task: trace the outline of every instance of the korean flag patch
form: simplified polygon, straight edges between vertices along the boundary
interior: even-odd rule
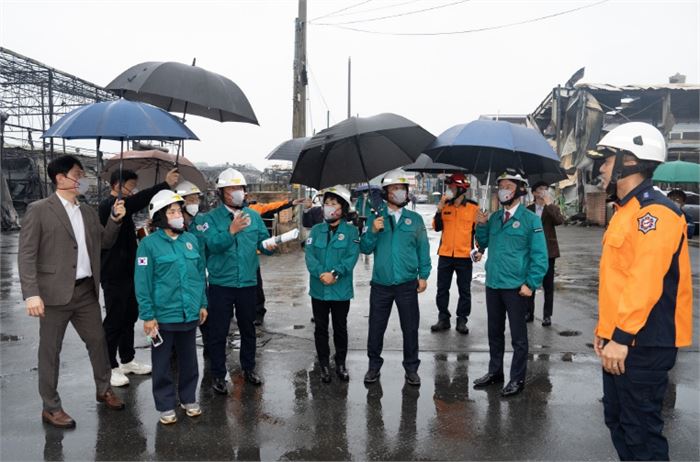
[[[311,245],[313,241],[313,238],[312,237],[308,237],[306,241],[306,245]]]
[[[651,231],[656,229],[658,218],[654,216],[647,212],[644,216],[638,219],[638,230],[646,234]]]
[[[147,266],[148,264],[148,258],[146,257],[138,257],[137,262],[138,265],[141,266]]]

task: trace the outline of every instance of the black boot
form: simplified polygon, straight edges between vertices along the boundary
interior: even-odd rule
[[[349,380],[349,374],[344,364],[341,364],[336,366],[336,373],[340,380],[346,382],[350,381]]]
[[[329,366],[325,365],[321,366],[320,373],[321,377],[321,381],[324,383],[330,383],[332,379],[330,371]]]
[[[456,330],[460,333],[466,336],[469,332],[467,325],[467,318],[461,317],[457,319]]]
[[[440,319],[436,324],[432,325],[430,329],[431,329],[432,332],[437,332],[447,330],[449,330],[451,326],[449,320],[444,319]]]

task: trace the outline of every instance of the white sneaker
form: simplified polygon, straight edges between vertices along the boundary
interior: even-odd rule
[[[161,423],[165,425],[172,424],[177,422],[177,418],[176,414],[174,410],[169,410],[167,411],[161,412],[159,420],[160,422]]]
[[[152,369],[150,365],[145,364],[141,364],[133,360],[130,363],[122,364],[120,368],[122,373],[126,374],[145,375],[150,374]]]
[[[129,385],[129,380],[120,369],[119,367],[112,369],[111,377],[110,379],[110,383],[112,387],[121,387]]]
[[[191,403],[187,404],[181,404],[181,408],[185,410],[188,417],[195,417],[201,415],[202,411],[200,405],[197,403]]]

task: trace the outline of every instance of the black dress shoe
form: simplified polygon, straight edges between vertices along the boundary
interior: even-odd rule
[[[510,381],[506,386],[501,392],[502,396],[506,397],[515,395],[521,392],[524,388],[524,381]]]
[[[487,373],[487,374],[473,381],[474,388],[482,388],[493,384],[500,383],[504,382],[504,377],[502,373],[498,374]]]
[[[221,377],[222,378],[213,378],[212,381],[212,388],[217,394],[226,395],[228,394],[228,390],[225,378]]]
[[[406,371],[405,375],[406,383],[413,386],[420,386],[421,384],[421,380],[419,376],[416,371]]]
[[[546,318],[545,316],[542,322],[542,326],[544,327],[548,327],[552,325],[551,317],[547,316]]]
[[[376,369],[369,369],[365,375],[364,378],[364,383],[367,384],[377,382],[380,376],[380,371]]]
[[[248,371],[244,371],[243,373],[245,381],[246,381],[251,384],[258,386],[262,384],[263,383],[262,379],[258,376],[254,370],[250,370]]]
[[[340,380],[346,382],[350,381],[349,380],[349,374],[347,370],[345,365],[339,365],[337,366],[336,367],[336,373]]]
[[[461,334],[465,335],[469,334],[469,330],[467,326],[467,319],[465,318],[458,318],[457,321],[456,328],[457,332],[461,333]]]
[[[438,322],[430,327],[430,328],[432,332],[437,332],[447,330],[449,330],[451,326],[449,320],[447,320],[441,319],[443,320],[438,320]]]
[[[321,377],[321,381],[324,383],[330,383],[332,379],[331,376],[330,370],[328,366],[322,366],[320,372]]]
[[[264,322],[264,314],[257,314],[255,319],[254,321],[254,325],[257,326],[261,326]]]
[[[530,314],[527,314],[525,317],[526,324],[527,323],[532,323],[534,320],[534,315]]]

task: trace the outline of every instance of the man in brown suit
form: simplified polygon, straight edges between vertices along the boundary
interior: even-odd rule
[[[528,209],[536,213],[541,218],[546,239],[549,259],[549,265],[548,270],[543,280],[544,298],[543,317],[542,326],[546,327],[551,326],[551,319],[553,312],[554,274],[555,261],[560,255],[555,227],[564,222],[564,218],[558,206],[554,204],[549,191],[549,185],[541,181],[533,184],[531,190],[536,201],[529,205]],[[535,299],[536,291],[533,291],[532,297],[530,297],[526,322],[534,322]]]
[[[100,276],[100,253],[102,248],[110,246],[117,237],[125,210],[122,200],[114,205],[112,217],[103,230],[96,211],[88,206],[78,204],[77,197],[87,191],[87,182],[81,163],[73,156],[62,156],[49,163],[47,171],[56,189],[56,194],[30,204],[22,221],[18,259],[21,287],[29,316],[40,317],[38,362],[39,392],[43,402],[42,421],[63,429],[76,427],[75,421],[63,410],[57,390],[61,348],[67,325],[70,321],[88,349],[96,387],[96,399],[112,409],[123,409],[124,404],[110,389],[111,371],[98,300]]]

